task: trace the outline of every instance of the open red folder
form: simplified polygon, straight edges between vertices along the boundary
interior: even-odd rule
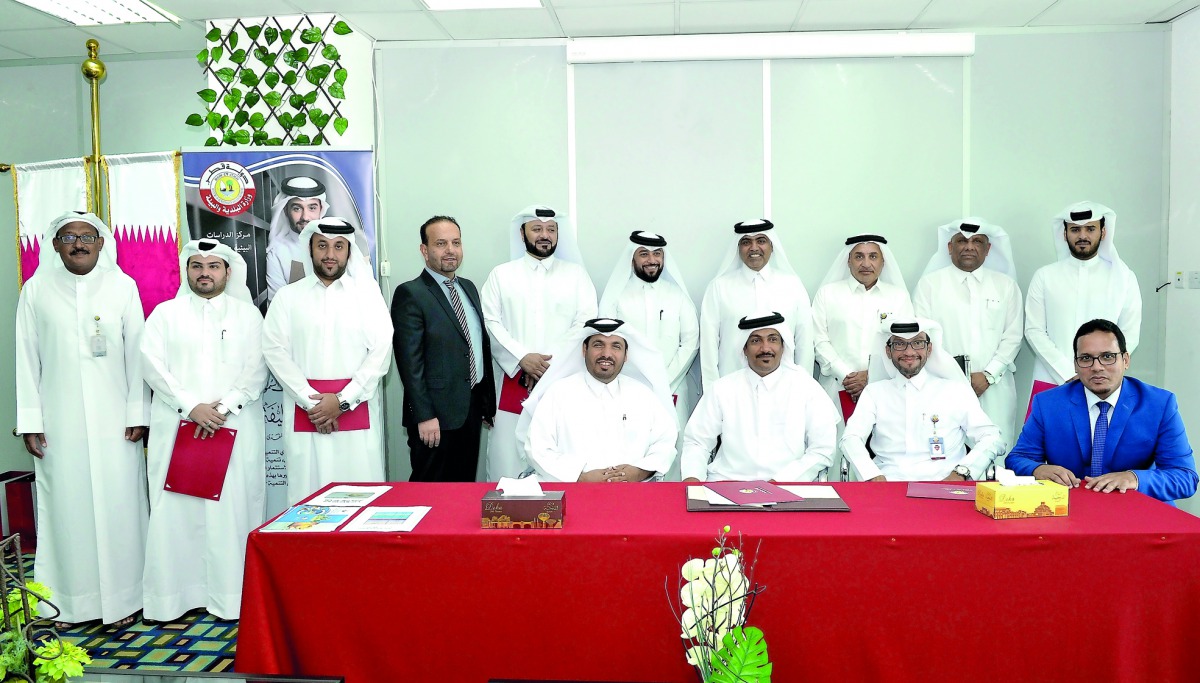
[[[342,414],[337,420],[339,431],[353,431],[370,429],[368,401],[364,401],[355,408]],[[321,380],[309,379],[309,383],[317,393],[337,393],[350,383],[350,379]],[[294,432],[318,432],[308,415],[307,411],[297,404],[295,408],[294,425]]]
[[[854,412],[856,405],[856,403],[846,390],[839,390],[838,395],[840,403],[840,407],[844,420],[847,422]]]
[[[1051,389],[1056,388],[1058,385],[1040,380],[1034,380],[1032,388],[1026,415],[1024,420],[1028,420],[1032,410],[1033,398],[1044,391]]]
[[[737,481],[707,482],[705,486],[737,505],[773,504],[786,502],[803,501],[803,497],[768,482],[760,480],[741,482]]]
[[[209,500],[219,500],[231,457],[237,431],[225,428],[218,429],[216,433],[203,439],[194,436],[197,426],[193,421],[183,420],[179,426],[163,490]]]

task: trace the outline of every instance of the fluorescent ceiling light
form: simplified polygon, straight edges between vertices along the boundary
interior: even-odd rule
[[[139,0],[16,0],[20,3],[42,12],[79,26],[131,23],[145,23],[162,22],[179,23],[178,18],[150,3]]]
[[[429,10],[435,11],[464,10],[499,9],[539,9],[543,7],[541,0],[422,0]]]
[[[918,56],[970,56],[975,52],[975,35],[971,33],[883,33],[814,32],[808,33],[735,34],[593,38],[579,38],[567,42],[567,63],[599,63],[708,60],[895,57]]]

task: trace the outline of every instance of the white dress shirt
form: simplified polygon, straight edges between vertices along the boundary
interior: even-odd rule
[[[1085,396],[1089,410],[1090,430],[1093,440],[1095,432],[1096,423],[1100,414],[1099,403],[1104,402],[1108,403],[1110,407],[1108,411],[1109,420],[1111,425],[1113,410],[1116,406],[1121,392],[1121,386],[1119,386],[1105,399],[1101,399],[1087,388],[1084,388]]]
[[[1005,454],[1006,446],[998,429],[982,410],[968,382],[944,380],[923,371],[910,380],[902,376],[870,383],[861,394],[854,413],[848,421],[840,443],[842,451],[865,481],[882,474],[892,481],[937,481],[945,479],[957,464],[966,465],[974,479],[980,478],[994,458]],[[929,439],[935,435],[943,439],[942,459],[932,459]],[[868,436],[877,458],[872,460],[865,446]],[[969,439],[973,449],[968,454],[965,447]]]
[[[681,472],[682,477],[704,480],[743,480],[812,481],[832,464],[838,415],[828,396],[812,378],[793,366],[783,365],[763,378],[748,367],[719,379],[701,399],[685,430]],[[719,436],[722,446],[711,463],[708,458]]]

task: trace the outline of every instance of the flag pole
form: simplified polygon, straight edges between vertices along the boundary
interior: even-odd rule
[[[102,199],[100,177],[100,148],[101,142],[99,96],[99,82],[106,76],[106,66],[98,57],[99,42],[93,38],[85,42],[89,57],[82,62],[81,71],[85,79],[90,82],[91,98],[92,164],[90,171],[90,180],[92,187],[88,210],[97,215],[101,215],[101,203]]]

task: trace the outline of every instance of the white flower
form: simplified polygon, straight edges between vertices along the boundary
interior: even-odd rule
[[[687,582],[681,589],[681,604],[686,607],[691,608],[702,608],[706,609],[712,605],[712,587],[702,579]]]
[[[705,565],[704,560],[698,558],[694,558],[685,563],[681,569],[681,576],[687,581],[693,581],[699,578],[702,574]]]
[[[684,611],[681,617],[682,634],[681,637],[694,639],[699,637],[700,631],[697,622],[697,614],[694,609],[689,608]]]
[[[700,666],[700,660],[706,658],[706,649],[702,646],[693,646],[685,650],[687,663],[693,666]]]

